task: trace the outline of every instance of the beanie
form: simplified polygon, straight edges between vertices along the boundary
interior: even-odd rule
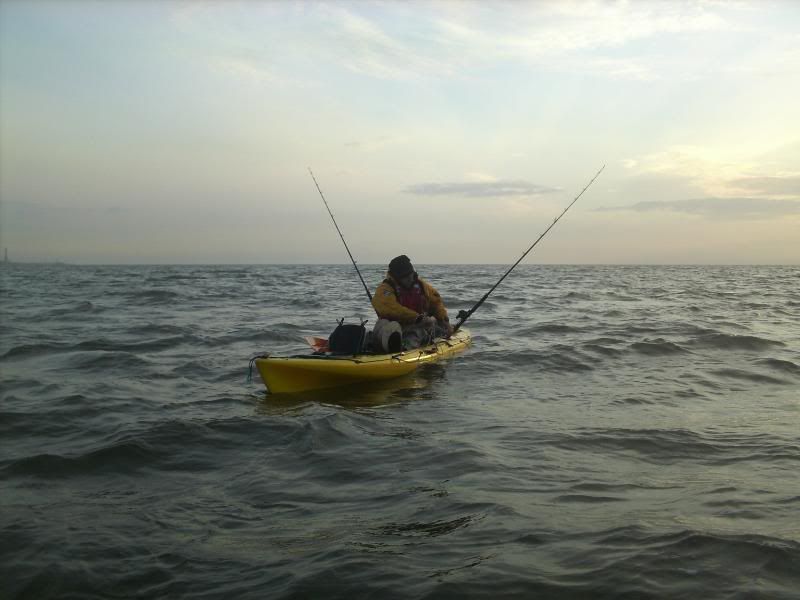
[[[389,271],[391,275],[401,278],[409,274],[414,272],[414,268],[409,258],[405,255],[400,255],[391,260],[389,264]]]

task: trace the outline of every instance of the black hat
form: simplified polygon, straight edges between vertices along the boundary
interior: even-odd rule
[[[391,260],[389,264],[389,270],[390,274],[396,277],[401,278],[414,272],[414,268],[409,258],[405,255],[401,255]]]

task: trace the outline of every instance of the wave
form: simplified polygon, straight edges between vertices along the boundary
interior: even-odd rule
[[[721,317],[712,317],[713,324],[717,328],[724,328],[742,330],[749,330],[749,327],[733,321],[727,320]],[[698,332],[704,334],[707,333],[718,333],[718,331],[712,329],[705,331]]]
[[[636,342],[630,345],[630,348],[638,353],[653,356],[662,356],[687,353],[687,350],[676,343],[665,340],[662,338],[651,340],[647,340],[640,342]]]
[[[90,301],[84,301],[66,306],[54,307],[45,312],[46,317],[53,317],[91,313],[98,313],[103,312],[105,308],[96,305]]]
[[[631,526],[590,533],[581,539],[579,549],[564,552],[574,540],[552,541],[550,531],[523,534],[513,539],[511,547],[522,554],[542,557],[535,561],[505,563],[488,577],[480,573],[466,574],[463,569],[484,563],[492,567],[492,556],[480,556],[461,566],[460,577],[436,577],[434,587],[425,594],[413,596],[427,600],[446,598],[566,598],[604,600],[627,598],[643,599],[712,597],[727,598],[749,597],[776,600],[788,600],[796,597],[798,542],[756,534],[715,533],[688,529],[667,531]]]
[[[782,342],[754,336],[746,335],[736,335],[721,333],[714,333],[699,336],[688,343],[694,346],[727,350],[731,349],[736,350],[761,351],[784,346],[786,345]]]
[[[180,293],[168,290],[150,289],[128,292],[127,296],[130,300],[139,304],[151,305],[164,304],[171,304],[181,300],[185,297]]]
[[[656,489],[680,489],[679,485],[644,485],[628,483],[620,484],[601,482],[582,482],[571,486],[570,490],[598,492],[626,492],[639,490]]]
[[[291,300],[291,306],[297,308],[325,308],[326,306],[322,301],[313,299],[303,298],[298,299]]]
[[[573,326],[559,323],[544,323],[521,329],[517,333],[517,335],[524,336],[533,336],[540,333],[569,333],[582,331],[582,328],[578,328]]]
[[[670,463],[676,460],[696,461],[707,464],[719,465],[743,462],[781,460],[800,461],[800,446],[776,436],[760,434],[750,436],[734,435],[704,435],[687,430],[604,429],[600,430],[584,430],[572,435],[557,435],[542,441],[567,450],[586,452],[610,451],[635,454],[642,461],[658,463]]]
[[[0,434],[11,436],[35,436],[50,435],[57,436],[63,434],[66,428],[71,428],[73,423],[82,426],[90,419],[99,415],[105,415],[117,408],[113,400],[101,403],[91,400],[88,396],[77,393],[64,396],[60,386],[57,392],[58,396],[48,403],[48,410],[44,413],[40,410],[15,410],[0,411]],[[9,395],[3,399],[6,405],[13,404],[23,407],[27,404],[24,400],[13,395]]]
[[[379,527],[371,532],[378,535],[385,535],[409,537],[436,537],[448,534],[456,530],[467,527],[477,519],[473,514],[445,521],[417,522],[405,523],[392,523]]]
[[[610,402],[610,404],[618,406],[631,406],[642,405],[655,404],[656,401],[648,399],[641,397],[636,397],[628,396],[626,397],[618,398]]]
[[[204,342],[207,345],[215,346],[246,342],[302,342],[303,339],[299,328],[295,332],[290,332],[273,329],[268,329],[240,334],[233,334],[210,338]]]
[[[110,471],[118,472],[134,470],[149,465],[158,457],[149,445],[141,441],[121,441],[87,453],[72,457],[44,453],[11,461],[3,470],[7,475],[29,475],[48,478],[59,478],[73,476],[79,474],[104,474]]]
[[[69,344],[59,343],[39,343],[35,344],[24,344],[13,347],[0,356],[0,360],[16,358],[24,358],[54,352],[59,352],[69,348]]]
[[[200,339],[192,335],[183,334],[179,335],[136,342],[127,342],[117,341],[101,338],[83,341],[76,344],[50,343],[25,344],[11,348],[4,354],[0,356],[0,360],[7,359],[31,357],[44,354],[74,352],[117,352],[136,353],[161,351],[185,344],[198,344]]]
[[[593,504],[597,503],[620,502],[627,500],[624,498],[609,496],[599,496],[583,494],[565,494],[556,497],[554,502],[565,503],[580,503]]]
[[[216,372],[216,370],[211,368],[209,364],[207,363],[196,360],[191,360],[191,361],[175,366],[171,371],[174,376],[181,376],[189,378],[200,378],[213,376]]]
[[[725,369],[719,369],[710,371],[710,373],[717,376],[766,384],[791,384],[792,382],[768,375],[753,372],[742,369],[727,368]]]
[[[645,333],[654,333],[663,330],[659,327],[651,325],[639,325],[628,323],[622,327],[613,329],[609,333],[616,335],[625,335]]]
[[[136,336],[143,335],[184,335],[187,333],[185,328],[167,323],[148,323],[146,324],[127,328],[125,331],[127,334]]]
[[[564,299],[573,300],[579,300],[590,301],[594,299],[590,294],[582,292],[573,292],[575,291],[566,293],[563,297]]]
[[[576,351],[570,347],[555,349],[546,352],[542,351],[526,350],[511,353],[507,352],[482,352],[477,355],[480,359],[496,364],[496,368],[507,369],[515,369],[521,367],[531,367],[541,371],[570,372],[590,371],[594,369],[593,363],[597,360]]]
[[[44,431],[56,433],[60,430],[59,426],[48,422],[43,424],[41,418],[36,413],[7,410],[2,410],[0,413],[0,434],[5,440],[9,440],[13,436],[41,435]],[[18,400],[15,396],[10,396],[3,399],[6,403]]]
[[[601,336],[587,340],[588,344],[609,345],[622,344],[626,341],[620,338],[614,337]]]
[[[588,343],[581,346],[586,350],[610,357],[615,357],[624,354],[624,351],[614,348],[597,344]]]
[[[695,564],[717,563],[719,556],[736,556],[737,563],[764,574],[793,578],[800,545],[795,541],[755,534],[719,534],[688,529],[656,534],[652,530],[631,526],[601,532],[595,535],[594,546],[600,549],[628,549],[635,552],[635,563],[639,569],[643,563],[652,563],[651,568],[680,557]]]
[[[773,358],[765,358],[757,361],[757,363],[779,371],[797,376],[800,376],[800,365],[794,363],[788,360],[777,359]]]
[[[10,475],[58,478],[79,475],[97,476],[120,471],[131,472],[144,468],[187,471],[192,472],[213,467],[220,449],[235,449],[243,443],[256,444],[260,434],[267,433],[266,441],[273,445],[287,429],[283,426],[270,424],[267,428],[253,421],[239,418],[230,418],[200,423],[178,420],[133,427],[112,435],[97,447],[71,455],[46,452],[16,459],[5,461],[0,470]]]
[[[129,373],[140,372],[134,370],[151,366],[151,362],[129,352],[117,351],[94,350],[94,351],[77,352],[73,353],[69,356],[69,363],[73,368],[86,369],[123,369]]]
[[[70,350],[81,351],[134,352],[152,352],[159,351],[175,347],[184,344],[195,344],[200,341],[197,337],[190,335],[184,334],[173,336],[137,342],[124,342],[108,340],[102,338],[81,342],[70,348]]]

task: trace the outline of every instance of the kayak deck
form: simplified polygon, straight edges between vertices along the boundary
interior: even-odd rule
[[[318,355],[283,357],[271,357],[255,359],[255,364],[268,390],[272,393],[289,393],[316,390],[363,382],[383,380],[401,376],[412,372],[423,364],[435,362],[463,351],[471,344],[471,336],[467,330],[459,330],[449,339],[439,339],[429,345],[395,354],[329,355]]]

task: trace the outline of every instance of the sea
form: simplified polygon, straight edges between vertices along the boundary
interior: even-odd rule
[[[248,365],[253,356],[308,353],[304,335],[328,336],[338,321],[376,320],[352,265],[100,266],[9,264],[0,267],[0,599],[497,599],[699,598],[800,599],[800,266],[587,266],[523,264],[513,271],[465,325],[474,343],[467,352],[390,382],[291,395],[271,395]],[[505,265],[417,265],[417,271],[439,290],[452,314],[471,307],[506,271]],[[371,288],[382,280],[385,266],[364,264],[362,271]]]

